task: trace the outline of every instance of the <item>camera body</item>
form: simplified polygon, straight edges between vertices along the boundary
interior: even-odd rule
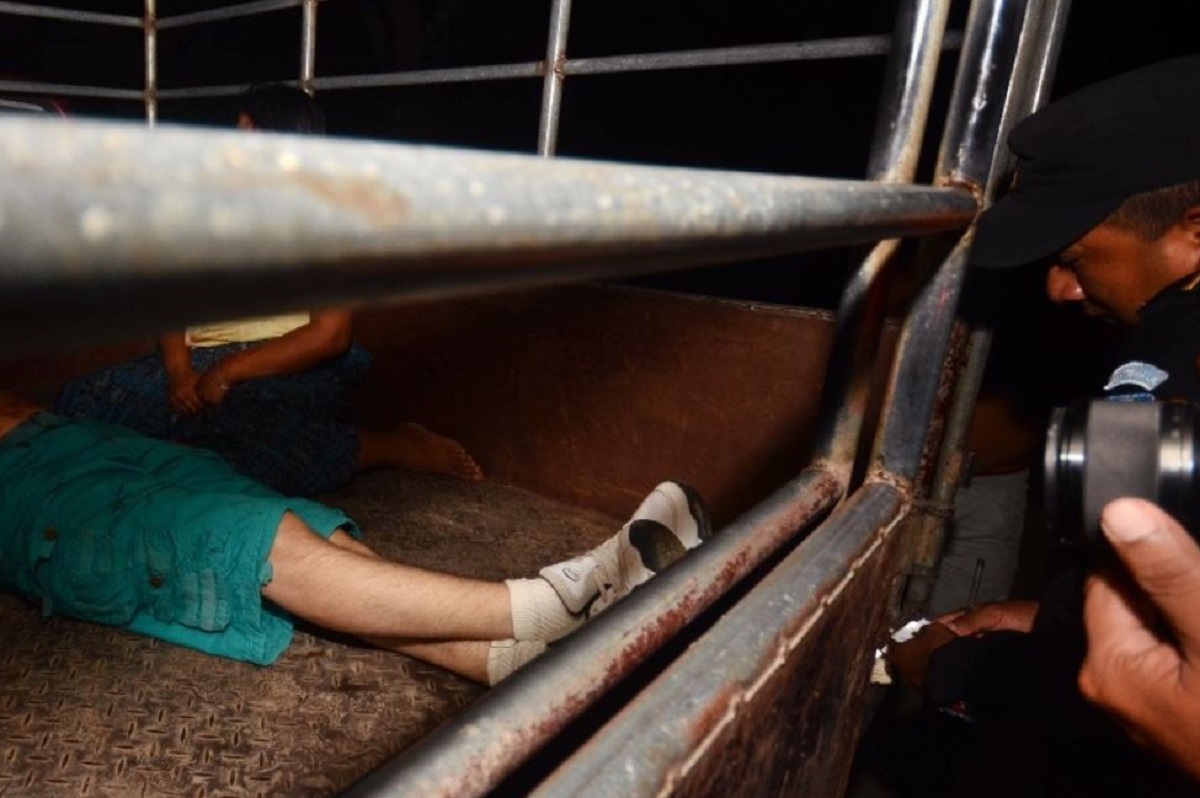
[[[1130,496],[1153,500],[1189,530],[1200,529],[1198,477],[1196,457],[1200,430],[1200,407],[1191,403],[1097,399],[1053,409],[1048,427],[1044,455],[1045,502],[1049,526],[1064,532],[1079,529],[1088,541],[1096,539],[1101,509],[1112,499]]]

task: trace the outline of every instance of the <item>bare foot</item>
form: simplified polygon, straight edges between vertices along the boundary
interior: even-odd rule
[[[360,467],[386,465],[420,472],[452,476],[474,482],[483,480],[483,472],[474,459],[461,444],[450,438],[436,434],[419,424],[411,422],[402,424],[390,432],[382,433],[360,430]]]

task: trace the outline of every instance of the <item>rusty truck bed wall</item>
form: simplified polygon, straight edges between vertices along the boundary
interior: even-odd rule
[[[723,528],[713,540],[395,758],[371,761],[362,774],[331,773],[325,787],[349,795],[837,795],[844,786],[862,720],[872,651],[886,635],[898,587],[920,552],[936,551],[940,517],[914,508],[948,503],[988,341],[985,332],[964,330],[955,318],[975,214],[1006,168],[994,155],[1006,126],[1042,102],[1069,3],[973,0],[962,33],[946,32],[950,0],[904,0],[898,6],[866,179],[837,181],[454,151],[373,142],[323,141],[122,125],[0,120],[0,321],[8,377],[41,391],[155,330],[224,315],[346,302],[364,307],[361,334],[379,359],[359,411],[376,424],[411,414],[465,440],[500,480],[569,511],[562,522],[582,539],[597,534],[595,520],[623,514],[647,485],[669,475],[690,479],[709,496]],[[498,78],[543,80],[538,154],[553,155],[563,88],[569,75],[881,53],[876,39],[577,60],[567,57],[570,0],[553,0],[545,60],[523,64],[384,76],[320,77],[313,72],[317,0],[293,0],[158,20],[151,0],[143,18],[80,14],[92,23],[142,28],[146,46],[145,107],[150,122],[165,99],[230,94],[239,87],[160,88],[155,75],[156,31],[279,6],[301,9],[301,85],[318,90]],[[835,316],[614,288],[545,286],[853,244],[874,244],[850,279]],[[960,53],[933,174],[916,175],[939,59],[951,42]],[[885,331],[883,309],[903,237],[960,235],[923,241],[908,270],[917,287],[894,335]],[[85,345],[114,347],[47,357],[29,351]],[[80,92],[0,81],[0,90]],[[2,11],[37,15],[37,7],[6,4]],[[254,789],[254,760],[238,788]],[[319,766],[305,784],[320,790]]]
[[[730,520],[803,468],[814,436],[820,388],[832,335],[832,314],[620,288],[579,286],[407,307],[400,311],[367,313],[359,328],[377,356],[361,409],[364,420],[392,415],[422,417],[466,442],[492,475],[565,502],[622,517],[664,473],[690,481],[701,492],[719,524]]]

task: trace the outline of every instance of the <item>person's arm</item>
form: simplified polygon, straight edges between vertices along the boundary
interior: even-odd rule
[[[159,337],[159,348],[168,380],[168,402],[175,411],[184,414],[193,414],[203,409],[204,403],[197,391],[197,386],[200,376],[192,367],[185,331],[173,331]]]
[[[201,375],[196,390],[202,400],[211,405],[219,404],[230,387],[240,382],[261,377],[282,375],[305,370],[346,351],[352,342],[353,328],[351,311],[331,310],[312,313],[309,323],[277,338],[266,341],[258,346],[231,354]]]
[[[989,603],[948,613],[935,619],[906,642],[890,645],[887,657],[901,678],[910,685],[920,688],[925,686],[933,658],[942,647],[960,637],[970,637],[988,632],[1005,631],[1030,632],[1039,607],[1038,602],[1013,600]]]
[[[915,688],[923,689],[926,684],[931,659],[937,651],[958,637],[949,628],[939,622],[934,622],[924,627],[910,639],[902,643],[889,644],[887,658],[898,676],[906,683]]]
[[[1132,583],[1111,572],[1090,578],[1085,594],[1084,619],[1088,641],[1087,655],[1079,674],[1079,687],[1087,699],[1114,714],[1135,740],[1164,754],[1191,775],[1200,779],[1200,549],[1184,528],[1154,504],[1138,499],[1119,499],[1104,507],[1100,527],[1132,579]]]
[[[1008,631],[1031,632],[1039,607],[1039,602],[1026,600],[1008,600],[1006,601],[985,603],[976,607],[959,610],[939,617],[936,621],[946,626],[958,636],[970,636],[993,631]]]

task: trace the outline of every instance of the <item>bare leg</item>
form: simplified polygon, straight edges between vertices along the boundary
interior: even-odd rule
[[[365,544],[358,540],[352,537],[342,529],[338,529],[330,536],[329,541],[334,544],[342,548],[377,559],[382,559],[377,553]]]
[[[485,684],[489,683],[486,664],[490,641],[464,640],[430,641],[366,635],[361,639],[379,648],[404,654],[438,666],[468,678]],[[382,561],[381,557],[368,546],[339,529],[328,539],[331,543],[343,549]]]
[[[480,481],[483,477],[482,470],[462,445],[452,439],[437,434],[416,423],[405,423],[387,433],[358,429],[359,444],[358,469],[385,466],[403,468],[415,471],[453,476],[469,481]]]
[[[542,653],[548,643],[561,638],[708,537],[710,532],[704,512],[689,487],[666,481],[655,488],[616,535],[584,555],[540,569],[538,578],[488,582],[429,571],[386,560],[340,530],[325,540],[292,513],[284,513],[268,556],[274,577],[262,590],[262,596],[300,617],[331,630],[355,635],[380,647],[412,655],[482,682],[494,684]]]
[[[470,640],[458,641],[421,641],[409,639],[366,636],[364,640],[379,648],[393,651],[417,658],[485,684],[489,681],[485,665],[490,642]],[[334,545],[373,558],[380,559],[379,555],[367,546],[339,529],[329,539]]]
[[[379,648],[407,655],[435,665],[477,682],[487,685],[489,681],[486,665],[490,642],[473,640],[459,641],[438,641],[434,642],[366,637],[366,641]]]
[[[505,584],[468,579],[406,566],[326,540],[313,533],[300,519],[288,512],[282,520],[269,555],[274,577],[263,589],[263,596],[298,616],[328,629],[364,637],[416,639],[427,641],[500,640],[513,637],[509,594]]]

